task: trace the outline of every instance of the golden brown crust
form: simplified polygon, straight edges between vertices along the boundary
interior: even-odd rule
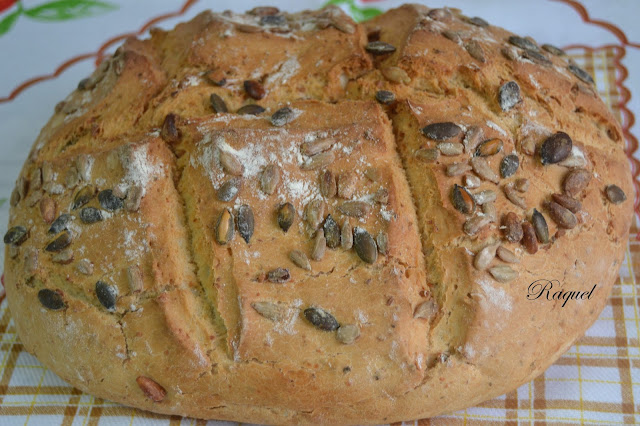
[[[270,16],[204,13],[168,32],[154,30],[149,40],[131,39],[60,105],[37,140],[13,195],[9,227],[24,226],[28,236],[7,245],[5,272],[9,303],[23,345],[70,384],[101,397],[161,413],[262,423],[375,423],[426,417],[472,405],[512,389],[541,373],[576,340],[601,312],[620,265],[632,216],[631,199],[617,204],[605,194],[606,185],[617,184],[629,197],[633,190],[620,128],[587,80],[567,59],[530,46],[500,28],[473,24],[456,10],[434,10],[408,4],[358,26],[337,9]],[[529,285],[539,279],[558,280],[566,290],[588,291],[596,284],[591,300],[528,300]],[[573,215],[550,203],[572,169],[584,169],[568,190],[580,204]],[[561,152],[564,135],[553,146],[542,143],[558,131],[568,134],[574,143],[568,158],[557,164],[541,164]],[[375,55],[375,39],[395,46],[392,54]],[[379,90],[392,91],[396,99],[381,105],[374,101]],[[256,116],[233,113],[246,106],[266,108]],[[529,240],[513,241],[522,222]],[[505,171],[499,171],[506,155],[515,154]],[[547,224],[550,241],[546,242],[540,214]],[[478,152],[475,145],[494,138]],[[506,213],[516,214],[508,227]]]

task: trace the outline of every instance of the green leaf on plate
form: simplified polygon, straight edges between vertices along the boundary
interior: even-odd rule
[[[24,10],[24,14],[35,20],[44,21],[61,21],[94,16],[108,12],[116,9],[119,7],[111,3],[95,0],[57,0]]]
[[[334,5],[344,5],[348,6],[348,13],[356,22],[360,22],[365,21],[374,17],[381,14],[383,12],[377,8],[365,7],[360,7],[356,4],[355,0],[328,0],[323,6]]]
[[[376,8],[359,8],[358,11],[359,15],[357,21],[359,22],[368,20],[373,18],[383,13],[382,12],[382,11]],[[355,16],[354,14],[354,18],[355,20]]]
[[[22,10],[18,9],[1,20],[0,21],[0,36],[4,35],[6,33],[10,30],[17,20],[20,15],[22,14]]]
[[[1,207],[6,203],[7,199],[8,198],[0,198],[0,207]]]

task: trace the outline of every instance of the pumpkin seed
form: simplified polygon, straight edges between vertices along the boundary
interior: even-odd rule
[[[166,391],[163,387],[153,380],[147,377],[143,376],[139,376],[135,379],[138,385],[147,398],[148,398],[155,402],[161,402],[166,396]]]
[[[563,184],[563,189],[566,194],[572,197],[574,197],[579,194],[582,190],[586,188],[591,179],[591,173],[584,169],[574,169],[567,173],[564,179]]]
[[[538,244],[536,236],[535,230],[532,224],[528,222],[523,222],[522,224],[523,236],[521,242],[525,249],[529,254],[535,254],[538,250]]]
[[[276,164],[268,164],[264,169],[261,175],[260,181],[260,185],[261,189],[265,194],[269,195],[273,194],[277,187],[279,183],[280,179],[280,167]]]
[[[320,261],[323,257],[325,253],[326,249],[326,241],[323,229],[317,230],[314,238],[312,251],[311,258],[316,261]]]
[[[242,115],[252,115],[256,116],[261,114],[266,111],[265,110],[264,108],[259,105],[255,104],[248,104],[238,109],[236,113]]]
[[[510,43],[517,47],[522,48],[520,49],[531,50],[537,52],[539,51],[539,47],[533,42],[529,39],[517,36],[510,36],[508,40],[509,42]]]
[[[326,152],[322,152],[312,156],[301,165],[301,170],[314,170],[326,167],[334,163],[335,159],[335,154],[331,150]]]
[[[65,309],[66,305],[64,301],[62,292],[60,290],[42,289],[38,293],[38,298],[40,303],[46,308],[50,310],[58,310]]]
[[[339,197],[345,199],[349,199],[353,197],[355,193],[357,185],[357,176],[353,173],[345,172],[338,175],[337,184],[337,193]]]
[[[381,104],[385,105],[389,105],[395,102],[396,98],[394,93],[390,91],[384,90],[379,90],[381,91],[377,91],[375,97],[377,101]]]
[[[255,80],[245,80],[243,84],[246,92],[250,97],[256,100],[260,100],[265,97],[266,92],[264,88],[261,83]]]
[[[228,109],[226,104],[224,100],[218,95],[214,93],[213,92],[210,96],[210,104],[212,108],[215,113],[227,113]]]
[[[546,202],[545,205],[551,217],[557,224],[559,226],[566,229],[570,229],[574,228],[577,224],[577,219],[575,215],[569,210],[563,207],[559,204],[553,201],[549,202]]]
[[[577,77],[584,82],[592,85],[595,84],[595,83],[592,76],[587,72],[578,66],[574,64],[569,64],[568,67],[569,71],[571,72]]]
[[[129,188],[124,204],[125,209],[130,212],[135,212],[139,210],[141,202],[142,196],[142,186],[134,185]]]
[[[341,230],[341,247],[345,250],[350,250],[353,246],[353,233],[352,228],[349,221],[345,220],[342,225]]]
[[[623,202],[627,199],[626,195],[622,189],[618,186],[614,184],[610,184],[605,187],[605,193],[609,201],[614,204],[619,204]]]
[[[173,144],[178,142],[181,138],[181,133],[176,125],[177,116],[173,113],[169,113],[165,118],[162,126],[160,135],[163,140],[168,143]]]
[[[507,199],[517,206],[526,209],[527,205],[525,199],[521,196],[519,192],[514,189],[513,184],[504,185],[503,189]]]
[[[493,138],[485,141],[478,145],[475,151],[475,156],[485,157],[494,155],[498,153],[502,150],[503,146],[503,141],[497,138]]]
[[[281,127],[294,120],[295,116],[293,109],[287,106],[288,107],[283,107],[277,110],[271,117],[270,121],[272,125],[277,127]]]
[[[542,49],[554,55],[559,56],[565,56],[566,54],[563,50],[553,45],[549,44],[542,44]]]
[[[483,270],[486,269],[496,256],[496,251],[500,243],[495,243],[486,246],[477,253],[474,258],[474,267],[479,270]]]
[[[308,258],[302,251],[298,250],[292,250],[289,255],[290,259],[294,264],[302,269],[309,271],[311,270],[311,266]]]
[[[93,274],[94,270],[94,266],[89,260],[85,259],[82,259],[77,262],[76,266],[76,270],[80,273],[84,275],[89,275]]]
[[[274,303],[270,302],[262,301],[264,302],[253,302],[251,305],[254,310],[259,314],[264,317],[272,321],[276,322],[281,320],[284,318],[285,314],[282,307]]]
[[[341,343],[346,344],[351,344],[358,338],[360,334],[360,329],[355,325],[350,324],[346,325],[341,325],[338,329],[336,335],[337,340]]]
[[[502,227],[505,238],[510,242],[515,243],[520,241],[523,237],[523,232],[522,225],[520,219],[517,214],[513,212],[509,212],[504,217],[502,223]]]
[[[320,182],[319,186],[320,192],[325,198],[331,198],[335,196],[337,192],[337,187],[336,180],[333,174],[329,169],[325,171],[320,173]]]
[[[461,162],[457,163],[453,163],[449,164],[446,168],[446,175],[450,177],[458,176],[463,174],[471,170],[472,168],[468,163],[464,162],[465,163]]]
[[[571,152],[572,148],[572,140],[565,132],[558,132],[547,138],[543,143],[540,149],[540,154],[542,165],[558,163],[567,158]]]
[[[219,159],[223,170],[228,174],[236,176],[242,176],[244,172],[244,167],[235,155],[225,150],[219,149]]]
[[[242,182],[241,178],[237,177],[232,177],[223,183],[219,188],[217,192],[217,200],[224,202],[228,202],[233,201],[237,197],[242,186]]]
[[[304,215],[304,219],[307,223],[312,229],[316,229],[323,219],[325,207],[324,203],[320,200],[316,199],[311,201],[306,205]]]
[[[582,209],[582,205],[580,201],[569,196],[565,194],[554,193],[552,196],[553,201],[564,207],[569,210],[573,213],[577,213]]]
[[[370,212],[371,206],[370,204],[362,201],[348,201],[341,204],[338,208],[340,212],[347,216],[360,218],[366,216]]]
[[[549,242],[549,231],[547,223],[544,217],[538,210],[534,208],[532,215],[532,221],[535,232],[537,238],[540,243],[545,244]]]
[[[524,178],[519,178],[514,181],[514,188],[518,191],[522,193],[524,193],[528,191],[529,185],[530,184],[528,179]]]
[[[124,203],[122,199],[115,196],[110,188],[102,191],[98,193],[98,199],[100,204],[102,208],[108,211],[115,211],[120,209],[124,207]]]
[[[388,247],[388,235],[385,233],[381,231],[380,230],[376,237],[376,242],[378,249],[379,252],[384,255],[387,255]]]
[[[72,262],[74,258],[73,251],[69,249],[67,249],[53,255],[51,259],[55,263],[64,264],[68,264]]]
[[[467,131],[463,139],[463,143],[466,152],[470,152],[475,150],[478,145],[483,139],[483,131],[481,127],[477,126],[471,126]]]
[[[450,122],[441,122],[439,123],[433,123],[426,126],[420,129],[424,136],[431,139],[440,141],[450,139],[458,136],[462,131],[460,127],[454,123]]]
[[[520,88],[518,84],[514,81],[509,81],[501,86],[498,93],[499,103],[502,110],[506,112],[510,110],[521,101]]]
[[[497,197],[495,191],[491,190],[484,190],[473,194],[473,200],[474,198],[476,204],[479,205],[483,205],[486,203],[495,201]]]
[[[46,251],[51,252],[59,252],[67,247],[71,244],[72,240],[72,235],[67,231],[65,231],[55,239],[48,244],[45,248]]]
[[[48,233],[52,234],[56,234],[62,231],[63,230],[67,229],[67,224],[72,220],[72,216],[68,214],[62,214],[52,223],[48,231]]]
[[[22,226],[14,226],[8,230],[4,236],[3,240],[4,244],[11,244],[15,246],[21,245],[28,237],[28,232],[26,228]]]
[[[268,272],[267,277],[268,281],[274,283],[284,283],[289,281],[291,277],[290,278],[290,273],[288,269],[279,267]]]
[[[462,154],[464,150],[464,147],[462,143],[454,142],[442,142],[437,145],[438,150],[444,155],[449,156],[456,156]]]
[[[418,305],[414,311],[413,318],[416,319],[425,319],[429,321],[436,315],[438,311],[438,307],[436,303],[432,298]]]
[[[402,83],[407,84],[411,82],[411,78],[408,75],[406,71],[401,68],[394,66],[389,67],[381,68],[381,72],[385,78],[389,81],[396,83]]]
[[[72,205],[72,209],[77,209],[85,205],[93,198],[95,194],[95,190],[93,186],[87,185],[78,191],[76,194]]]
[[[254,231],[254,215],[251,207],[245,204],[239,207],[238,210],[236,219],[238,231],[240,235],[245,241],[247,244],[249,243]]]
[[[356,226],[353,230],[353,247],[360,258],[365,262],[371,264],[375,263],[377,259],[377,247],[376,243],[369,233],[364,229]]]
[[[24,257],[24,270],[25,274],[29,275],[33,275],[36,271],[38,267],[38,263],[39,255],[38,250],[30,246],[25,252]],[[10,247],[15,247],[14,245]]]
[[[485,20],[479,17],[471,17],[473,18],[468,18],[467,21],[468,22],[474,25],[484,28],[489,26],[489,23]]]
[[[307,320],[313,325],[317,328],[326,331],[334,331],[339,328],[340,325],[333,315],[321,308],[317,307],[310,307],[304,310],[304,315]]]
[[[278,210],[277,219],[278,224],[281,229],[286,233],[292,225],[295,219],[296,212],[294,206],[288,202],[281,205]]]
[[[219,245],[225,245],[233,240],[234,234],[234,218],[232,213],[229,208],[225,208],[219,215],[216,224],[215,232],[215,236],[216,240]]]
[[[313,156],[322,152],[329,150],[335,143],[335,139],[325,138],[303,143],[301,146],[301,154],[308,156]]]
[[[498,248],[496,253],[499,259],[507,263],[520,263],[520,260],[514,253],[503,246],[498,247]]]
[[[481,216],[477,215],[466,220],[463,226],[463,230],[467,235],[471,236],[475,235],[492,222],[491,218],[485,215]]]
[[[391,44],[380,41],[371,41],[365,46],[365,50],[375,56],[388,54],[396,51],[396,48]]]
[[[476,40],[471,40],[464,45],[465,49],[469,54],[473,58],[481,62],[485,64],[486,60],[483,50],[481,46]]]
[[[464,187],[454,184],[451,194],[451,198],[453,206],[459,211],[464,214],[469,215],[474,214],[476,207],[476,201],[473,195]]]
[[[490,273],[496,281],[503,283],[510,282],[518,276],[518,273],[509,266],[505,265],[500,265],[489,269]]]
[[[473,171],[481,178],[492,182],[497,184],[500,178],[490,167],[488,161],[483,157],[472,157],[470,161]]]
[[[436,148],[421,148],[416,150],[414,154],[416,158],[424,162],[430,163],[437,161],[440,155],[440,150]]]

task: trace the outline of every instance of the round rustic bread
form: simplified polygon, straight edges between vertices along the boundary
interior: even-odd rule
[[[153,30],[148,40],[129,39],[61,104],[36,141],[12,195],[5,268],[8,301],[21,341],[41,362],[75,387],[107,399],[160,413],[261,423],[376,423],[426,417],[466,407],[511,390],[541,373],[582,335],[602,309],[619,270],[632,218],[632,182],[620,126],[599,98],[590,75],[557,48],[517,36],[455,10],[406,5],[358,25],[336,8],[291,14],[259,7],[243,15],[206,12],[170,31]]]

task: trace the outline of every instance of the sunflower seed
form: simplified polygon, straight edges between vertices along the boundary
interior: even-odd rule
[[[438,150],[444,155],[449,156],[454,156],[462,154],[464,150],[464,147],[462,143],[454,142],[442,142],[437,145]]]
[[[354,195],[357,188],[357,176],[353,173],[345,172],[338,175],[337,184],[337,191],[338,197],[345,199],[351,199]]]
[[[25,274],[29,275],[33,275],[36,271],[38,267],[38,263],[39,255],[38,250],[30,246],[25,252],[24,257],[24,270]],[[10,247],[15,247],[14,245]]]
[[[43,184],[43,188],[48,194],[55,195],[59,195],[63,193],[64,191],[64,186],[61,184],[56,183],[52,182],[48,182],[50,183]]]
[[[485,216],[486,217],[494,224],[497,220],[497,211],[494,203],[492,202],[486,202],[486,203],[482,205],[482,209]]]
[[[335,143],[335,139],[326,138],[324,139],[320,139],[309,142],[306,142],[301,145],[301,154],[308,156],[313,156],[322,152],[329,150]]]
[[[558,132],[547,138],[543,143],[540,149],[540,154],[542,165],[557,163],[567,158],[571,152],[572,148],[572,140],[565,132]]]
[[[220,70],[209,70],[204,72],[203,76],[207,82],[215,86],[221,87],[225,85],[227,81],[226,80],[224,72]]]
[[[520,142],[520,147],[522,152],[525,154],[532,156],[535,154],[537,142],[533,135],[529,134]]]
[[[93,274],[94,270],[94,266],[89,260],[85,259],[82,259],[77,262],[76,266],[76,270],[80,273],[84,275],[89,275]]]
[[[525,249],[529,254],[535,254],[538,250],[538,244],[535,230],[532,224],[526,221],[522,223],[523,237],[521,242]]]
[[[471,170],[472,168],[468,163],[464,162],[465,163],[461,162],[457,163],[453,163],[449,164],[446,168],[446,175],[450,177],[458,176],[463,174]]]
[[[510,81],[500,86],[498,96],[501,109],[506,112],[511,109],[521,101],[520,88],[518,84],[514,81]]]
[[[539,47],[533,42],[529,39],[517,36],[510,36],[508,40],[509,42],[510,43],[522,49],[535,51],[537,52],[539,51]]]
[[[312,229],[316,229],[321,222],[324,216],[325,204],[320,200],[316,199],[311,201],[306,205],[304,213],[304,219],[307,223]]]
[[[295,117],[294,111],[289,107],[282,107],[275,112],[271,117],[270,121],[272,125],[277,127],[281,127],[287,124],[292,121]]]
[[[464,47],[471,57],[481,62],[485,64],[486,60],[483,50],[481,46],[478,42],[474,40],[470,40],[470,41],[466,43]]]
[[[553,45],[549,44],[542,44],[542,49],[554,55],[559,56],[565,56],[566,54],[563,50]]]
[[[126,271],[127,273],[127,278],[131,294],[138,293],[143,290],[144,283],[143,279],[143,275],[142,271],[140,267],[136,265],[133,265],[128,267]]]
[[[345,220],[342,225],[341,230],[341,247],[345,250],[350,250],[353,246],[353,233],[352,228],[349,221]]]
[[[369,42],[365,47],[365,50],[373,55],[382,55],[392,53],[396,51],[396,48],[391,44],[380,41]]]
[[[108,211],[115,211],[120,209],[124,207],[124,203],[122,199],[115,196],[110,188],[102,191],[98,193],[98,199],[100,204],[102,208]]]
[[[451,200],[454,207],[463,214],[470,215],[474,213],[476,208],[476,201],[474,196],[464,187],[454,184],[451,194]]]
[[[551,195],[553,200],[554,201],[563,207],[564,207],[573,213],[577,213],[582,209],[582,205],[580,201],[569,196],[565,194],[555,193]]]
[[[228,202],[233,201],[237,197],[242,186],[242,180],[238,177],[232,177],[223,183],[219,188],[217,192],[217,200],[224,202]]]
[[[338,208],[340,212],[347,216],[360,218],[366,216],[370,212],[371,206],[370,204],[362,201],[348,201],[341,204]]]
[[[481,178],[492,182],[497,184],[500,178],[490,167],[488,161],[483,157],[472,157],[470,161],[473,171]]]
[[[500,173],[503,178],[507,178],[515,174],[519,166],[519,157],[515,154],[509,154],[502,159],[500,166]]]
[[[60,252],[71,244],[72,240],[72,235],[67,231],[62,232],[57,238],[50,242],[45,248],[46,251],[51,252]]]
[[[72,205],[72,209],[77,209],[85,205],[93,198],[95,194],[95,190],[93,186],[89,185],[79,190],[76,194]]]
[[[450,122],[441,122],[439,123],[433,123],[426,126],[420,129],[424,136],[431,139],[440,141],[450,139],[458,136],[462,131],[460,127],[454,123]]]
[[[163,140],[168,143],[173,144],[178,142],[181,138],[181,133],[177,127],[176,122],[177,117],[174,113],[169,113],[165,118],[162,126],[160,135]]]
[[[143,376],[139,376],[135,379],[138,385],[147,398],[148,398],[155,402],[161,402],[166,396],[166,391],[163,387],[153,380],[147,377]]]
[[[514,253],[503,246],[498,247],[498,248],[496,253],[499,259],[507,263],[520,263],[520,260]]]
[[[379,90],[381,91],[377,91],[375,97],[377,101],[381,104],[385,105],[389,105],[393,103],[393,101],[394,103],[396,98],[394,93],[390,91],[384,90]]]
[[[577,219],[575,215],[569,210],[563,207],[559,204],[553,201],[549,202],[546,202],[545,205],[551,217],[558,226],[563,228],[568,229],[574,228],[577,224]]]
[[[55,174],[53,169],[53,165],[49,162],[44,162],[41,167],[42,173],[42,182],[43,184],[52,182],[54,178]]]
[[[42,186],[42,178],[41,169],[36,167],[32,172],[29,179],[30,183],[30,188],[33,190],[37,190],[41,188]],[[78,157],[78,159],[84,157],[88,157],[86,156],[88,155],[84,154]]]
[[[227,113],[228,109],[226,104],[224,100],[218,95],[214,93],[213,92],[210,96],[210,104],[212,108],[215,113]]]
[[[468,22],[474,25],[484,28],[489,26],[489,23],[485,20],[479,17],[474,17],[466,19]]]
[[[584,169],[574,169],[567,173],[564,179],[563,184],[563,189],[566,194],[572,197],[574,197],[587,187],[590,181],[592,176],[590,172]]]
[[[256,100],[260,100],[264,97],[266,93],[264,88],[261,83],[255,80],[245,80],[243,84],[246,92],[250,97]]]
[[[246,33],[256,33],[261,32],[264,30],[262,28],[254,25],[245,24],[237,23],[235,27],[239,32]]]
[[[376,243],[371,235],[364,229],[356,226],[353,230],[353,246],[357,254],[364,262],[372,264],[376,262],[378,252]]]
[[[380,230],[376,237],[376,242],[378,249],[378,250],[381,254],[386,255],[388,250],[388,235],[385,233],[381,231]]]
[[[496,256],[496,251],[500,243],[495,243],[486,246],[477,253],[474,258],[474,267],[479,270],[483,270],[486,269]]]
[[[467,235],[474,236],[488,225],[491,223],[491,218],[487,216],[483,215],[483,216],[476,215],[466,220],[463,226],[463,230]]]
[[[68,214],[62,214],[52,223],[48,231],[48,233],[52,234],[56,234],[66,229],[68,223],[72,220],[72,216]]]
[[[269,195],[273,194],[277,187],[279,183],[280,179],[280,167],[276,164],[268,164],[264,169],[261,175],[260,180],[260,185],[261,189],[265,194]]]
[[[340,246],[341,242],[341,232],[339,226],[329,213],[325,221],[323,227],[327,248],[334,249]]]
[[[39,207],[41,215],[46,224],[50,224],[53,222],[56,216],[57,209],[56,202],[49,197],[45,196],[40,201]]]
[[[411,82],[411,78],[408,75],[406,71],[401,68],[393,66],[381,68],[381,72],[385,78],[389,81],[396,83],[402,83],[407,84]]]
[[[331,198],[335,196],[337,192],[337,187],[336,180],[333,174],[329,169],[325,171],[320,173],[320,181],[319,185],[320,193],[326,198]]]
[[[230,208],[226,208],[221,211],[216,222],[215,235],[216,240],[219,245],[225,245],[233,240],[234,234],[234,218]]]
[[[492,275],[495,280],[499,282],[504,283],[511,281],[517,277],[518,273],[509,266],[505,265],[500,265],[489,269],[490,274]]]
[[[577,77],[584,82],[590,84],[595,84],[595,83],[591,75],[581,68],[576,65],[572,64],[569,64],[568,67],[569,71],[571,72]]]
[[[388,203],[389,199],[389,191],[385,188],[379,188],[374,195],[374,201],[381,204],[385,204]]]
[[[495,201],[497,197],[497,194],[492,190],[484,190],[473,194],[473,198],[476,204],[481,205],[485,204],[486,203]]]
[[[424,162],[429,163],[434,162],[439,159],[440,154],[440,150],[436,148],[421,148],[416,150],[414,154],[416,158]]]
[[[527,205],[525,199],[521,196],[519,192],[515,190],[512,183],[504,186],[503,189],[507,199],[517,206],[526,209]]]
[[[242,176],[244,172],[244,167],[235,155],[225,150],[219,149],[219,158],[221,166],[225,173],[236,176]]]
[[[38,298],[40,303],[46,308],[50,310],[60,310],[66,308],[66,305],[63,298],[62,292],[58,290],[45,289],[41,289],[38,293]]]
[[[309,271],[311,270],[311,266],[308,258],[302,251],[298,250],[292,250],[289,255],[290,259],[294,264],[302,269]]]
[[[12,207],[16,207],[20,201],[21,199],[19,192],[17,188],[14,188],[11,194],[10,199],[10,206]]]
[[[274,303],[268,302],[254,302],[250,304],[254,310],[259,314],[264,317],[270,320],[275,322],[280,320],[284,318],[285,314],[283,308]]]
[[[292,225],[295,219],[296,212],[294,206],[288,202],[281,205],[278,210],[277,219],[278,224],[281,229],[286,233]]]
[[[141,202],[142,196],[142,186],[134,185],[129,188],[124,204],[125,209],[130,212],[135,212],[139,210]]]
[[[501,50],[502,55],[508,59],[514,61],[518,59],[519,57],[518,51],[513,47],[511,46],[503,46]]]
[[[463,143],[466,152],[470,152],[475,150],[478,145],[483,139],[483,131],[481,127],[477,126],[471,126],[467,131],[463,139]]]
[[[547,223],[544,217],[538,210],[534,208],[532,215],[532,221],[535,232],[537,238],[540,243],[545,244],[549,242],[549,231]]]
[[[338,329],[336,334],[336,338],[340,343],[347,344],[351,344],[359,337],[360,333],[359,328],[355,325],[350,324],[348,325],[341,325]]]
[[[236,219],[238,231],[240,235],[245,241],[247,244],[249,243],[254,231],[254,215],[251,207],[245,204],[239,207],[238,210]]]
[[[522,226],[520,219],[515,212],[509,212],[503,218],[502,223],[502,227],[505,238],[510,242],[514,243],[518,242],[522,239],[523,235],[523,231]]]
[[[514,188],[518,191],[522,193],[528,192],[527,191],[529,187],[529,180],[525,178],[519,178],[514,181]]]
[[[312,259],[316,261],[320,261],[323,257],[325,253],[327,245],[323,230],[319,228],[316,232],[313,242],[313,246],[311,256]]]
[[[523,52],[522,57],[527,59],[539,65],[547,66],[551,66],[552,62],[545,56],[541,53],[527,49],[526,48]]]
[[[425,319],[430,321],[438,312],[438,307],[436,303],[433,299],[430,299],[424,302],[423,302],[415,308],[413,316],[414,319]]]
[[[475,156],[485,157],[494,155],[498,153],[502,150],[503,146],[503,141],[497,138],[493,138],[484,141],[478,145],[475,151]]]
[[[342,32],[349,34],[354,34],[356,30],[356,26],[352,25],[349,18],[342,18],[339,16],[333,16],[331,21],[331,25],[335,28]]]
[[[68,264],[72,262],[74,257],[73,252],[72,250],[68,249],[67,249],[53,255],[51,259],[55,263],[64,264]]]
[[[315,170],[326,167],[334,163],[335,159],[335,154],[331,150],[326,152],[322,152],[312,156],[301,165],[301,170]]]
[[[276,283],[285,283],[289,281],[291,277],[290,278],[290,273],[288,269],[284,268],[277,268],[272,270],[267,273],[267,278],[269,282]]]
[[[80,177],[78,172],[75,166],[71,166],[68,170],[65,176],[65,187],[68,188],[73,188],[77,186],[80,181]]]
[[[627,199],[626,195],[622,189],[618,186],[614,184],[610,184],[605,187],[605,193],[609,201],[614,204],[619,204],[623,202]]]
[[[444,29],[446,30],[442,31],[442,35],[446,38],[458,44],[462,42],[461,33],[457,31],[453,31],[448,29]]]
[[[237,110],[237,114],[244,115],[252,115],[256,116],[262,114],[265,110],[264,108],[259,105],[255,104],[250,104],[243,106]]]

